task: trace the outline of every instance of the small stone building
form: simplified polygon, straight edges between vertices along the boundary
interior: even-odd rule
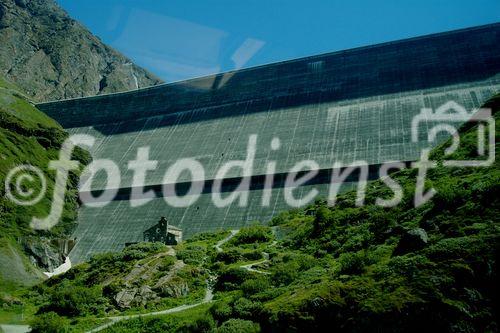
[[[176,245],[182,241],[182,229],[169,224],[168,220],[165,217],[161,217],[160,221],[155,225],[143,232],[144,241],[149,242],[159,242],[163,243],[167,245]]]

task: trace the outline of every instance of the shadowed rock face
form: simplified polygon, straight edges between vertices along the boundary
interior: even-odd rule
[[[140,88],[158,84],[162,81],[145,70],[135,65],[127,58],[104,44],[84,27],[73,19],[52,0],[1,0],[0,6],[0,72],[21,88],[36,101],[43,101],[96,95]]]

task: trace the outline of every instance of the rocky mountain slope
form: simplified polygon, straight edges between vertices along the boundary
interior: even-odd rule
[[[45,101],[117,92],[157,85],[161,80],[145,70],[133,64],[130,60],[111,48],[105,45],[82,25],[73,19],[52,0],[1,0],[0,5],[0,73],[18,86],[35,101]]]
[[[3,79],[0,74],[0,303],[5,296],[17,290],[21,286],[37,283],[43,276],[40,270],[50,271],[65,261],[57,246],[57,240],[64,240],[69,236],[75,223],[77,207],[76,176],[71,177],[62,218],[60,223],[50,231],[35,231],[29,226],[32,216],[46,217],[51,208],[51,195],[55,182],[55,173],[48,170],[48,161],[57,159],[59,147],[68,135],[56,122],[37,109],[26,100],[26,96],[15,86]],[[40,202],[30,206],[17,205],[6,197],[5,180],[11,169],[22,164],[30,164],[42,170],[47,177],[47,193]],[[21,182],[25,190],[33,189],[35,196],[40,192],[41,182]],[[83,162],[90,159],[90,155],[78,148],[74,157]],[[18,198],[16,190],[10,191]]]

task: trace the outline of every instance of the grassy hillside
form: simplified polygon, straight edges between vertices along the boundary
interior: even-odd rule
[[[408,169],[392,174],[404,190],[403,202],[395,208],[381,208],[374,204],[377,197],[391,196],[392,192],[380,181],[369,183],[365,207],[355,207],[355,193],[346,193],[339,198],[335,207],[330,207],[321,199],[308,207],[283,213],[271,221],[269,226],[257,225],[242,229],[231,239],[228,232],[199,235],[177,246],[175,256],[166,255],[166,249],[156,244],[143,244],[128,248],[121,253],[101,255],[61,276],[33,289],[24,296],[24,302],[38,311],[33,324],[40,331],[80,331],[107,322],[102,318],[123,313],[144,313],[181,303],[193,304],[201,298],[204,278],[218,277],[213,285],[215,301],[171,315],[137,318],[121,321],[104,330],[108,332],[248,332],[341,331],[370,332],[374,331],[409,332],[433,331],[446,332],[481,332],[498,330],[499,307],[498,264],[500,237],[500,168],[497,160],[493,166],[485,168],[461,168],[437,167],[429,172],[427,186],[436,188],[437,193],[431,201],[417,208],[413,206],[416,170]],[[182,262],[183,267],[190,267],[179,277],[192,288],[183,298],[166,295],[123,309],[113,295],[128,285],[151,286],[163,277],[179,274],[172,262]],[[470,159],[475,156],[476,127],[462,129],[462,144],[453,158]],[[447,143],[433,150],[432,158],[441,160]],[[498,95],[486,105],[498,111],[500,99]],[[125,278],[135,271],[140,272],[131,283]],[[498,118],[500,113],[494,112],[497,122],[496,143],[498,147]]]
[[[20,286],[33,284],[39,281],[43,276],[40,271],[27,256],[25,250],[26,244],[38,244],[42,239],[63,238],[68,236],[74,224],[77,206],[76,193],[76,176],[72,176],[66,200],[65,209],[61,223],[51,231],[43,232],[35,232],[28,226],[33,216],[45,217],[50,209],[55,173],[47,169],[49,161],[58,157],[58,149],[67,135],[57,123],[35,108],[17,88],[0,77],[0,302],[9,304],[17,302],[11,296]],[[11,169],[20,164],[30,164],[40,168],[48,176],[47,195],[37,204],[33,206],[18,206],[5,197],[5,179],[7,174]],[[88,155],[82,150],[77,150],[74,156],[82,161],[88,161]],[[40,189],[40,184],[34,183],[22,183],[28,188]]]

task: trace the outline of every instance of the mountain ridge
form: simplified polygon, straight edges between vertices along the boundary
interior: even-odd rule
[[[53,0],[5,0],[0,3],[0,42],[3,46],[0,50],[0,72],[9,80],[17,85],[31,98],[37,102],[98,95],[142,88],[162,83],[156,76],[132,63],[132,61],[117,51],[106,45],[81,24],[72,18]]]

